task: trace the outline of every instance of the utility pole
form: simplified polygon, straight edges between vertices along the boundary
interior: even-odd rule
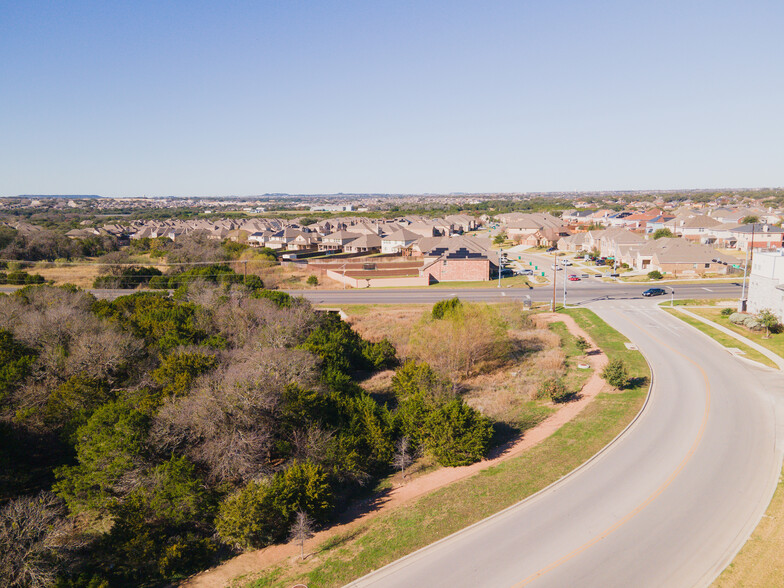
[[[244,260],[243,265],[244,276],[243,283],[245,285],[247,285],[247,261],[249,260]]]

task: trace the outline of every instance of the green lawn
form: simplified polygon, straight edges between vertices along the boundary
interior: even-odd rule
[[[771,334],[769,338],[765,338],[765,331],[754,331],[731,323],[727,318],[720,315],[720,309],[713,309],[695,308],[690,310],[694,313],[713,321],[751,340],[756,343],[765,347],[780,356],[784,358],[784,333]]]
[[[302,562],[286,562],[266,570],[261,577],[243,579],[255,588],[289,586],[298,582],[321,587],[341,586],[350,581],[520,501],[557,480],[583,463],[613,439],[638,413],[646,395],[650,375],[645,361],[639,352],[627,350],[624,344],[625,338],[611,329],[593,313],[584,309],[569,311],[611,357],[622,356],[629,366],[637,385],[622,392],[602,393],[575,419],[565,425],[549,438],[520,456],[483,471],[475,476],[450,485],[387,513],[382,514],[344,536],[334,537],[318,546],[313,556]]]
[[[696,328],[709,336],[725,347],[730,348],[737,348],[744,352],[744,356],[749,359],[770,367],[777,368],[776,364],[760,352],[752,348],[740,341],[698,320],[671,309],[665,306],[664,309],[674,316]],[[689,309],[696,314],[697,309]],[[716,309],[716,313],[721,312]],[[729,325],[728,321],[725,322]]]

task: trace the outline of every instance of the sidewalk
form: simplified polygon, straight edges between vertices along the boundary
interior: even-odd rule
[[[763,346],[719,324],[687,310],[683,307],[677,305],[676,310],[690,317],[700,321],[740,341],[764,355],[776,364],[780,370],[784,370],[784,358],[775,353]]]

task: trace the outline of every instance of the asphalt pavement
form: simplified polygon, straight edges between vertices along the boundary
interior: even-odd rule
[[[781,466],[781,450],[777,443],[777,413],[781,413],[782,375],[733,356],[711,339],[661,310],[648,300],[592,302],[591,309],[637,344],[653,368],[654,380],[647,404],[635,422],[618,439],[591,461],[548,489],[499,514],[398,561],[350,585],[360,587],[566,587],[687,587],[708,585],[732,559],[759,521],[775,488]]]

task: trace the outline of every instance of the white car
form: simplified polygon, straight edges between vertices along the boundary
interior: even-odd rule
[[[557,271],[561,271],[563,268],[559,265],[560,266],[556,266],[554,263],[552,266],[551,264],[551,269],[553,269]]]
[[[560,263],[564,266],[571,266],[573,265],[572,261],[568,260],[564,259],[566,260],[561,260]]]

